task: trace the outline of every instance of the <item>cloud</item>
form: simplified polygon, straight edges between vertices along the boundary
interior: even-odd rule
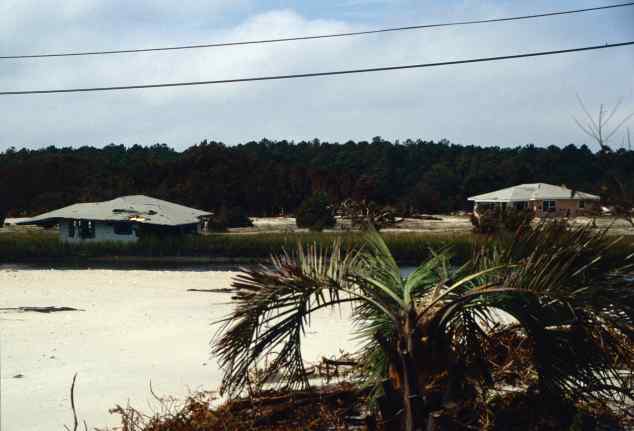
[[[22,147],[104,145],[108,143],[145,144],[164,142],[181,149],[208,137],[231,144],[258,138],[346,140],[372,137],[446,139],[468,145],[563,145],[589,142],[573,123],[571,115],[578,112],[574,92],[579,92],[590,107],[613,103],[624,95],[623,113],[634,111],[634,58],[631,47],[610,50],[503,62],[357,75],[214,86],[0,98],[5,127],[0,128],[0,151],[10,146]],[[622,15],[607,14],[400,33],[288,43],[153,53],[2,62],[0,70],[0,89],[62,88],[88,86],[207,80],[428,62],[570,47],[623,40],[634,35]],[[0,40],[4,40],[3,53],[77,49],[164,46],[185,43],[243,40],[368,29],[369,23],[324,16],[291,9],[252,10],[253,4],[224,1],[208,2],[184,1],[176,8],[166,1],[65,2],[63,9],[56,9],[53,2],[36,3],[4,0],[0,12],[11,13],[17,23],[10,28],[6,16],[0,19]],[[514,10],[500,3],[467,2],[417,11],[423,20],[447,21],[461,17],[501,16],[527,12]],[[533,10],[548,10],[548,3],[541,4]]]

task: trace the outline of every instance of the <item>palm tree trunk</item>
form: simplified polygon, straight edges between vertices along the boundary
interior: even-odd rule
[[[418,382],[414,351],[415,351],[416,313],[409,313],[405,323],[404,334],[400,337],[398,353],[402,367],[403,379],[402,398],[403,396],[404,431],[416,431],[421,430],[423,425],[422,421],[423,405],[422,399]]]
[[[401,361],[403,366],[404,374],[402,394],[403,400],[404,426],[404,431],[415,431],[419,429],[418,425],[420,424],[420,402],[416,402],[420,400],[417,387],[415,368],[409,352],[402,352]]]

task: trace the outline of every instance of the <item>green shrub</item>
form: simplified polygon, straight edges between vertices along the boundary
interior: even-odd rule
[[[229,228],[253,227],[253,224],[246,211],[240,207],[234,207],[222,206],[218,212],[211,217],[208,223],[208,230],[218,232],[222,232]]]
[[[488,234],[493,234],[501,231],[512,232],[516,232],[520,229],[529,227],[534,217],[534,213],[529,209],[518,209],[510,208],[502,209],[496,208],[482,211],[476,217],[473,213],[470,218],[475,233]]]
[[[508,209],[501,212],[501,221],[502,225],[505,229],[509,231],[514,232],[522,228],[529,227],[535,216],[533,211],[529,209]]]
[[[307,228],[313,231],[320,231],[326,228],[334,227],[336,222],[333,210],[329,203],[328,198],[325,194],[319,193],[310,197],[303,202],[296,214],[296,223],[299,228]]]

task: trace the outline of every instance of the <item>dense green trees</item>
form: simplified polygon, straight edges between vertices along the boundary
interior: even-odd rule
[[[126,194],[146,194],[207,210],[218,210],[223,206],[244,208],[253,216],[295,212],[303,201],[314,193],[324,192],[334,204],[348,199],[372,201],[428,213],[469,209],[468,196],[515,184],[529,182],[545,182],[605,195],[612,193],[611,178],[619,178],[628,190],[633,190],[634,152],[624,150],[595,153],[585,146],[547,147],[527,146],[512,148],[461,146],[444,141],[434,142],[420,140],[395,143],[376,138],[369,142],[347,142],[342,144],[314,141],[297,143],[265,140],[232,146],[206,140],[179,153],[163,144],[146,147],[111,144],[103,148],[82,147],[77,149],[49,147],[41,150],[12,149],[0,154],[0,184],[11,191],[7,206],[11,215],[27,215],[82,201],[103,200]]]
[[[7,213],[10,209],[10,204],[13,200],[11,191],[9,188],[7,183],[3,181],[2,177],[0,175],[0,228],[3,226]]]

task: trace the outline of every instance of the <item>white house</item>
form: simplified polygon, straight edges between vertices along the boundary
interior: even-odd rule
[[[497,207],[505,208],[510,207],[517,209],[531,209],[536,215],[541,217],[550,215],[572,217],[597,210],[601,197],[584,192],[571,190],[563,186],[557,186],[544,183],[534,183],[530,184],[523,184],[475,196],[469,197],[468,200],[474,202],[474,213],[477,217],[478,211],[486,210]]]
[[[109,241],[132,242],[137,241],[140,232],[152,232],[158,234],[177,234],[198,232],[205,219],[213,214],[203,211],[142,195],[134,195],[117,198],[106,202],[86,203],[79,203],[39,215],[35,217],[19,221],[17,224],[43,225],[48,226],[58,224],[60,240],[67,242],[90,242]]]

